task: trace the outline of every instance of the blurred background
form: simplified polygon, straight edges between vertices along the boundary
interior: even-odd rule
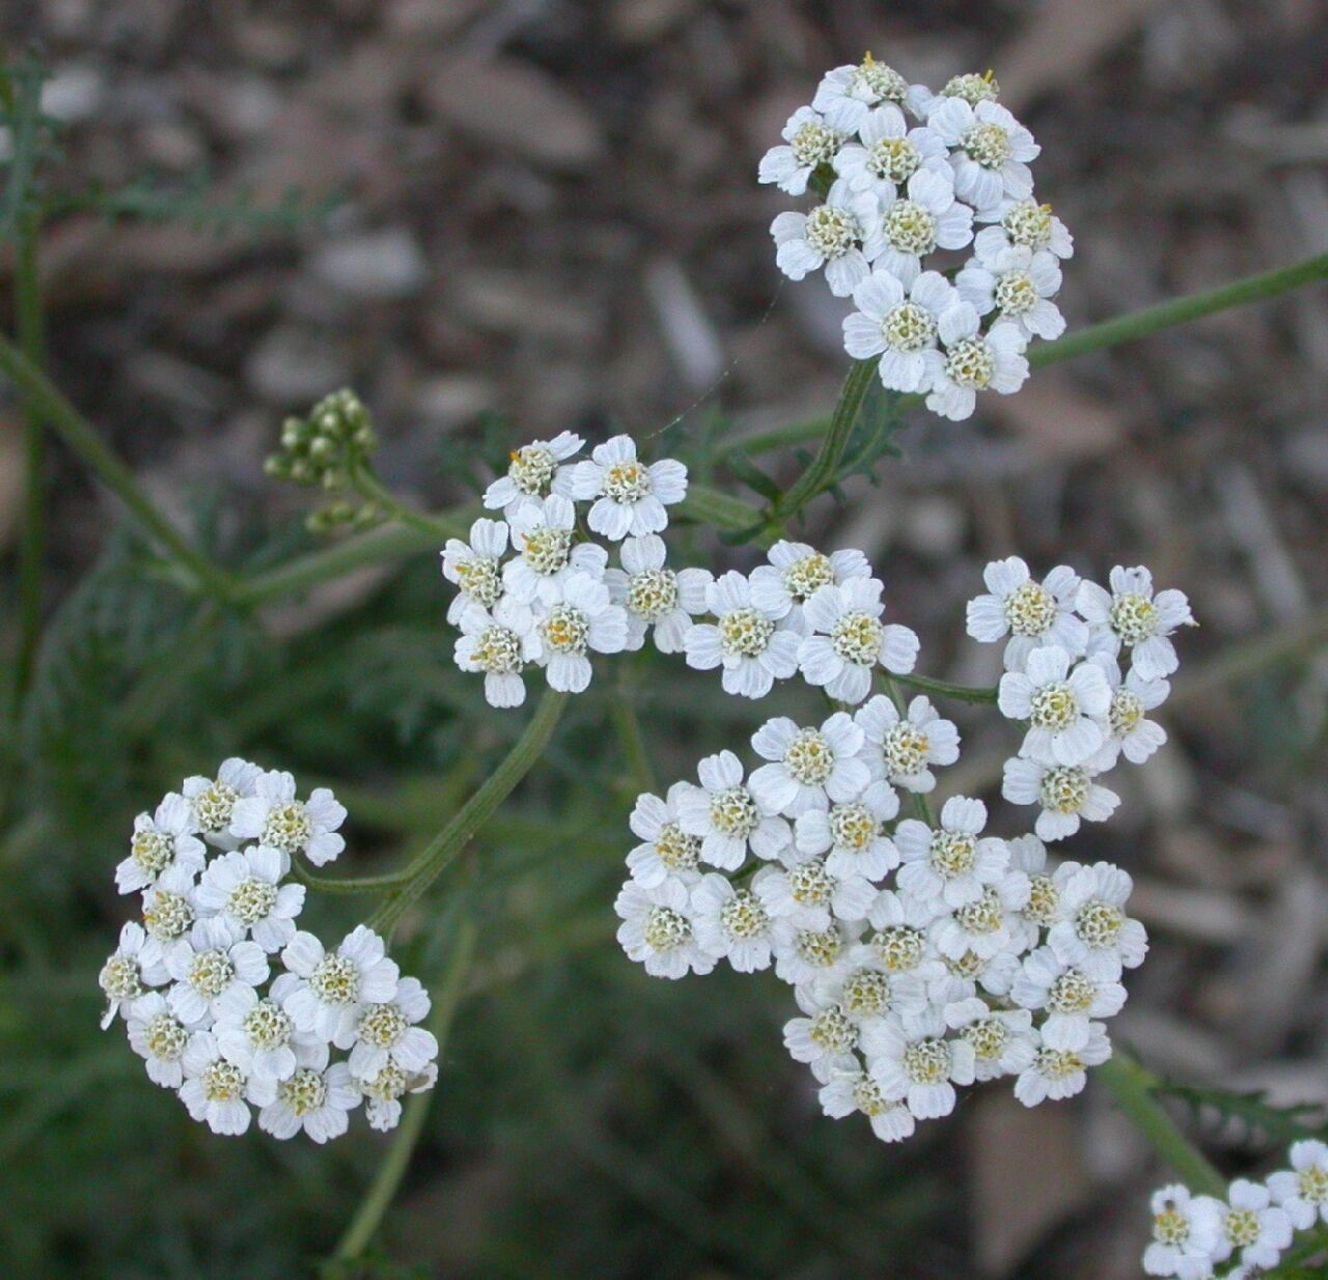
[[[514,444],[571,427],[594,439],[623,429],[703,469],[709,444],[827,414],[843,375],[839,301],[776,274],[767,224],[791,200],[755,184],[756,161],[828,68],[872,53],[927,84],[989,66],[1042,145],[1037,188],[1077,236],[1060,302],[1073,328],[1328,249],[1328,22],[1316,0],[760,2],[367,0],[274,4],[56,1],[4,7],[10,54],[33,49],[52,69],[43,104],[62,123],[63,162],[42,175],[50,194],[150,181],[143,193],[211,180],[213,200],[274,204],[293,186],[326,216],[218,233],[72,211],[51,220],[41,243],[53,376],[162,505],[231,568],[263,567],[307,548],[308,495],[267,482],[260,467],[284,415],[351,383],[378,416],[381,472],[407,501],[438,508],[469,499]],[[472,859],[403,925],[403,965],[428,979],[445,952],[459,888],[482,923],[479,963],[450,1041],[425,1135],[366,1275],[471,1276],[1120,1278],[1138,1275],[1149,1190],[1165,1178],[1101,1093],[1027,1112],[999,1086],[969,1093],[954,1116],[897,1148],[876,1143],[865,1122],[821,1119],[809,1075],[780,1046],[792,999],[771,974],[653,982],[611,942],[633,784],[603,726],[610,696],[635,699],[661,783],[690,774],[699,754],[743,741],[766,715],[812,707],[796,689],[757,710],[673,661],[644,658],[577,703],[547,760],[475,844]],[[812,510],[808,540],[864,547],[886,581],[894,617],[920,631],[924,673],[992,685],[1000,652],[966,640],[961,618],[986,560],[1012,553],[1094,574],[1141,561],[1190,595],[1203,629],[1185,636],[1166,749],[1144,770],[1120,769],[1121,811],[1061,850],[1130,869],[1155,947],[1113,1032],[1172,1077],[1328,1103],[1325,842],[1328,300],[1318,288],[1050,369],[961,425],[917,415],[894,461]],[[0,842],[0,1272],[15,1277],[287,1277],[308,1274],[335,1244],[386,1149],[361,1123],[333,1147],[213,1137],[148,1080],[117,1029],[99,1037],[96,973],[128,911],[111,882],[135,813],[234,750],[335,789],[350,808],[353,867],[370,871],[427,840],[520,730],[453,668],[443,586],[431,553],[370,569],[253,616],[200,621],[198,605],[144,571],[144,549],[85,471],[57,448],[49,459],[48,621],[29,709],[4,749],[20,770]],[[958,709],[966,751],[941,788],[985,794],[1008,835],[1029,820],[998,805],[999,765],[1017,742],[993,715]],[[0,550],[5,556],[0,655],[14,650],[12,558],[24,479],[13,398],[0,402]],[[1267,1167],[1257,1133],[1203,1130],[1228,1171]],[[687,535],[682,558],[750,568],[755,556]],[[314,901],[308,915],[327,934],[355,920],[355,903]]]

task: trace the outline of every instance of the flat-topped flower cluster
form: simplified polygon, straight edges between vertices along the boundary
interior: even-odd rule
[[[1065,329],[1064,319],[1052,300],[1061,287],[1060,261],[1073,255],[1073,239],[1048,205],[1035,202],[1030,164],[1041,151],[1032,136],[998,100],[1000,90],[993,76],[959,75],[935,94],[868,55],[861,64],[838,67],[825,75],[810,105],[795,110],[783,130],[784,143],[771,149],[760,162],[758,178],[796,196],[814,187],[824,199],[808,213],[784,211],[771,223],[778,267],[794,281],[821,269],[833,295],[852,298],[856,310],[844,320],[845,349],[857,360],[876,359],[883,386],[900,392],[925,394],[927,407],[950,419],[972,415],[979,390],[1013,394],[1028,376],[1025,350],[1031,338],[1056,339]]]
[[[306,886],[288,879],[296,856],[321,866],[341,854],[346,810],[325,787],[299,799],[293,777],[231,757],[213,778],[192,777],[135,821],[129,854],[115,869],[119,892],[141,895],[141,919],[124,923],[117,948],[102,968],[99,982],[108,1000],[103,1030],[120,1015],[153,1083],[176,1091],[192,1116],[220,1134],[244,1134],[257,1107],[259,1128],[281,1139],[302,1131],[318,1144],[341,1135],[362,1100],[371,1127],[389,1130],[400,1121],[402,1095],[431,1087],[436,1078],[437,1041],[420,1023],[429,1011],[430,999],[417,979],[401,976],[378,934],[361,924],[329,952],[313,933],[297,930]],[[332,1062],[333,1047],[347,1056]]]
[[[1263,1183],[1241,1178],[1231,1183],[1226,1200],[1192,1193],[1185,1185],[1173,1184],[1160,1189],[1151,1196],[1152,1238],[1143,1255],[1143,1270],[1150,1276],[1203,1280],[1219,1275],[1234,1280],[1249,1280],[1278,1266],[1295,1233],[1328,1223],[1328,1145],[1314,1138],[1293,1143],[1288,1154],[1290,1167],[1271,1174]]]

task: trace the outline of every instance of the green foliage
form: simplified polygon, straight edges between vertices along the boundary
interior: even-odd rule
[[[1272,1105],[1264,1092],[1236,1093],[1216,1089],[1165,1082],[1155,1090],[1160,1096],[1174,1098],[1184,1103],[1201,1123],[1222,1127],[1246,1141],[1283,1150],[1295,1141],[1309,1137],[1325,1137],[1325,1119],[1324,1108],[1316,1103],[1282,1106]]]

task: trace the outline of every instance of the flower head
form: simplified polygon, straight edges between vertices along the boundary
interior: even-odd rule
[[[999,683],[1000,712],[1011,719],[1029,723],[1020,754],[1047,766],[1077,766],[1088,762],[1107,741],[1106,719],[1113,700],[1102,666],[1091,662],[1079,662],[1071,671],[1072,655],[1058,646],[1046,646],[1030,651],[1023,672],[1007,672]]]
[[[785,144],[771,148],[761,159],[758,172],[758,181],[764,184],[774,184],[789,194],[797,196],[805,193],[810,176],[820,167],[834,162],[845,136],[829,126],[820,112],[804,105],[789,118],[781,134]]]
[[[722,870],[735,870],[742,866],[749,848],[757,857],[767,860],[779,857],[791,844],[791,832],[788,824],[773,807],[759,799],[744,780],[744,769],[738,757],[728,750],[702,759],[698,764],[699,787],[689,786],[677,796],[678,823],[682,831],[701,840],[700,860]]]
[[[161,875],[176,864],[195,874],[202,869],[206,854],[189,801],[180,794],[170,793],[163,800],[153,815],[141,814],[135,819],[130,855],[115,868],[117,890],[124,895],[152,887]]]
[[[1004,655],[1004,666],[1011,671],[1022,670],[1030,652],[1039,646],[1054,645],[1077,657],[1086,651],[1089,628],[1074,611],[1081,580],[1068,566],[1057,566],[1040,583],[1033,578],[1025,561],[1014,556],[987,564],[982,577],[989,591],[970,600],[966,609],[968,635],[987,644],[1009,636]]]
[[[642,647],[647,630],[653,630],[654,645],[662,653],[680,652],[695,617],[706,610],[706,588],[712,580],[711,572],[700,568],[673,569],[667,566],[665,543],[656,534],[624,539],[620,551],[622,567],[606,569],[604,577],[614,604],[624,608],[627,616],[626,650],[635,651]]]
[[[821,587],[806,603],[804,615],[811,633],[801,641],[797,651],[799,667],[808,683],[824,687],[831,699],[852,704],[860,703],[870,692],[873,673],[878,665],[895,674],[905,674],[913,669],[919,648],[918,635],[905,626],[883,623],[882,583],[874,578],[853,578],[841,584]]]
[[[536,440],[511,452],[507,473],[490,484],[483,495],[483,505],[490,509],[501,509],[509,519],[526,501],[542,499],[552,493],[570,495],[571,466],[562,465],[580,451],[584,443],[581,437],[569,432],[563,432],[550,441]]]
[[[469,542],[454,538],[448,540],[442,553],[442,571],[444,578],[458,586],[458,592],[449,605],[446,620],[455,626],[468,604],[473,602],[486,609],[492,609],[503,595],[504,586],[500,562],[508,549],[509,527],[505,522],[482,518],[472,523]]]
[[[848,297],[869,272],[869,263],[881,253],[882,227],[878,199],[869,192],[854,192],[842,178],[830,187],[824,202],[805,214],[794,211],[781,212],[773,221],[770,230],[776,245],[776,262],[780,270],[792,280],[802,280],[810,273],[824,268],[828,286],[835,297]]]
[[[178,1093],[193,1119],[206,1122],[213,1132],[222,1135],[240,1135],[247,1131],[251,1118],[249,1104],[263,1106],[275,1096],[276,1082],[270,1078],[252,1075],[223,1055],[215,1035],[209,1031],[199,1031],[191,1036],[182,1056],[183,1082]]]
[[[767,695],[776,679],[789,678],[797,668],[798,633],[779,627],[775,608],[757,606],[749,579],[735,571],[728,571],[707,585],[707,610],[717,618],[715,624],[695,624],[687,633],[684,640],[687,665],[699,670],[722,668],[722,685],[726,693],[756,699]]]
[[[321,942],[311,933],[298,932],[280,955],[287,969],[302,980],[285,996],[282,1005],[300,1032],[310,1031],[344,1049],[354,1043],[363,1005],[390,1002],[396,995],[399,973],[397,964],[386,956],[384,940],[366,925],[358,925],[332,953],[325,950]]]
[[[572,477],[572,493],[578,500],[594,500],[586,518],[589,528],[612,541],[619,541],[628,536],[638,537],[661,532],[669,524],[666,507],[683,501],[687,488],[687,469],[682,463],[667,458],[648,465],[638,460],[635,442],[629,436],[619,435],[594,448],[591,459],[578,464]]]
[[[871,779],[868,767],[859,757],[864,745],[863,731],[846,712],[834,713],[818,727],[800,727],[788,717],[776,717],[766,722],[752,737],[752,747],[767,763],[753,771],[749,784],[753,796],[768,809],[794,818],[811,809],[826,809],[831,801],[847,801],[859,795]]]
[[[1132,670],[1138,672],[1141,679],[1150,680],[1171,675],[1178,667],[1178,658],[1170,637],[1178,627],[1196,625],[1185,594],[1172,588],[1154,594],[1151,572],[1142,566],[1129,569],[1116,565],[1109,575],[1110,592],[1087,580],[1080,584],[1076,606],[1091,628],[1089,652],[1116,656],[1124,648],[1129,650]]]
[[[705,974],[713,969],[717,958],[700,948],[693,922],[693,910],[688,889],[677,879],[668,879],[649,889],[632,879],[624,884],[613,906],[621,921],[616,938],[630,959],[643,964],[647,972],[653,976],[677,979],[690,972]]]
[[[780,540],[773,545],[767,554],[769,563],[753,569],[750,576],[752,602],[778,622],[802,635],[809,633],[803,612],[806,601],[821,587],[840,584],[850,579],[869,578],[871,571],[865,555],[857,549],[840,549],[825,555],[807,544]]]
[[[257,840],[260,844],[279,851],[286,860],[300,852],[315,866],[322,866],[336,859],[345,847],[345,839],[337,832],[348,814],[328,788],[314,788],[306,802],[297,799],[295,779],[289,772],[269,771],[255,779],[254,795],[237,800],[234,806],[229,830],[234,837]],[[289,862],[283,861],[283,875]]]

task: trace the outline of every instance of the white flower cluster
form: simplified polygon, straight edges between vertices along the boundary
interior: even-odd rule
[[[1028,130],[997,102],[999,89],[992,76],[956,76],[936,95],[868,55],[860,65],[839,67],[825,75],[810,106],[800,107],[784,126],[784,144],[770,149],[759,165],[759,180],[799,196],[812,184],[823,183],[824,200],[807,214],[786,210],[771,223],[778,267],[794,281],[822,268],[832,294],[853,299],[856,310],[844,320],[845,348],[856,360],[877,359],[883,386],[900,392],[925,393],[927,406],[946,418],[963,419],[973,414],[978,390],[1012,394],[1029,374],[1024,352],[1031,337],[1058,338],[1066,324],[1052,299],[1061,287],[1060,261],[1073,255],[1073,239],[1048,205],[1035,203],[1030,163],[1041,151]],[[968,253],[943,271],[930,266],[937,252]]]
[[[1262,1183],[1241,1179],[1231,1182],[1226,1200],[1191,1193],[1184,1185],[1174,1184],[1161,1188],[1151,1197],[1152,1239],[1142,1258],[1146,1275],[1194,1280],[1206,1280],[1219,1274],[1232,1280],[1248,1280],[1278,1266],[1283,1251],[1291,1244],[1294,1232],[1328,1223],[1328,1144],[1309,1138],[1292,1144],[1289,1152],[1290,1168],[1274,1173]]]
[[[761,763],[749,773],[737,755],[726,750],[699,761],[698,783],[676,782],[664,797],[640,795],[629,822],[640,842],[626,858],[630,876],[615,903],[621,946],[652,975],[674,978],[710,972],[721,960],[742,973],[768,968],[793,987],[802,1014],[785,1025],[785,1043],[793,1057],[811,1066],[827,1115],[865,1113],[878,1137],[891,1142],[911,1135],[917,1120],[949,1114],[957,1086],[1012,1075],[1016,1096],[1027,1105],[1070,1096],[1084,1087],[1086,1069],[1111,1055],[1103,1021],[1119,1012],[1126,998],[1121,975],[1142,962],[1147,948],[1145,929],[1125,913],[1132,879],[1111,863],[1049,865],[1044,844],[1035,834],[1007,840],[986,834],[987,809],[979,800],[952,796],[933,820],[925,797],[937,786],[933,770],[958,760],[959,733],[922,695],[904,705],[880,693],[850,711],[868,692],[882,641],[872,637],[872,658],[829,674],[815,663],[835,655],[833,620],[856,608],[861,622],[877,618],[880,586],[854,552],[842,580],[782,601],[785,617],[800,603],[800,651],[842,707],[818,725],[802,726],[782,716],[767,721],[751,739]],[[753,572],[742,608],[756,608],[776,587],[788,585],[773,551],[769,573]],[[831,681],[861,667],[864,675],[832,688]],[[905,799],[919,816],[900,817]]]
[[[1078,831],[1082,821],[1105,821],[1117,807],[1120,797],[1098,780],[1122,758],[1141,765],[1166,741],[1165,731],[1146,715],[1166,701],[1178,659],[1171,636],[1180,625],[1196,625],[1184,593],[1174,589],[1155,592],[1148,569],[1113,567],[1107,589],[1083,579],[1067,566],[1057,566],[1039,583],[1021,558],[1012,557],[989,564],[983,574],[988,590],[967,605],[967,633],[984,643],[1007,639],[998,701],[1003,715],[1028,726],[1018,755],[1005,763],[1002,795],[1013,804],[1040,806],[1034,830],[1041,839],[1054,842]]]
[[[388,1130],[400,1121],[402,1095],[431,1087],[436,1078],[437,1041],[419,1022],[429,1013],[430,999],[417,979],[401,977],[380,936],[359,925],[332,951],[295,925],[304,905],[305,886],[287,880],[296,855],[318,866],[337,858],[345,843],[338,831],[347,812],[324,787],[299,800],[293,777],[231,757],[213,778],[193,777],[136,820],[129,855],[115,870],[119,891],[142,894],[142,920],[127,922],[98,979],[109,1003],[101,1027],[123,1016],[131,1046],[143,1058],[151,1081],[176,1091],[192,1116],[220,1134],[243,1134],[257,1106],[259,1128],[281,1139],[302,1131],[319,1144],[346,1132],[349,1112],[365,1101],[370,1126]],[[331,1062],[331,1048],[349,1052],[344,1060]]]

